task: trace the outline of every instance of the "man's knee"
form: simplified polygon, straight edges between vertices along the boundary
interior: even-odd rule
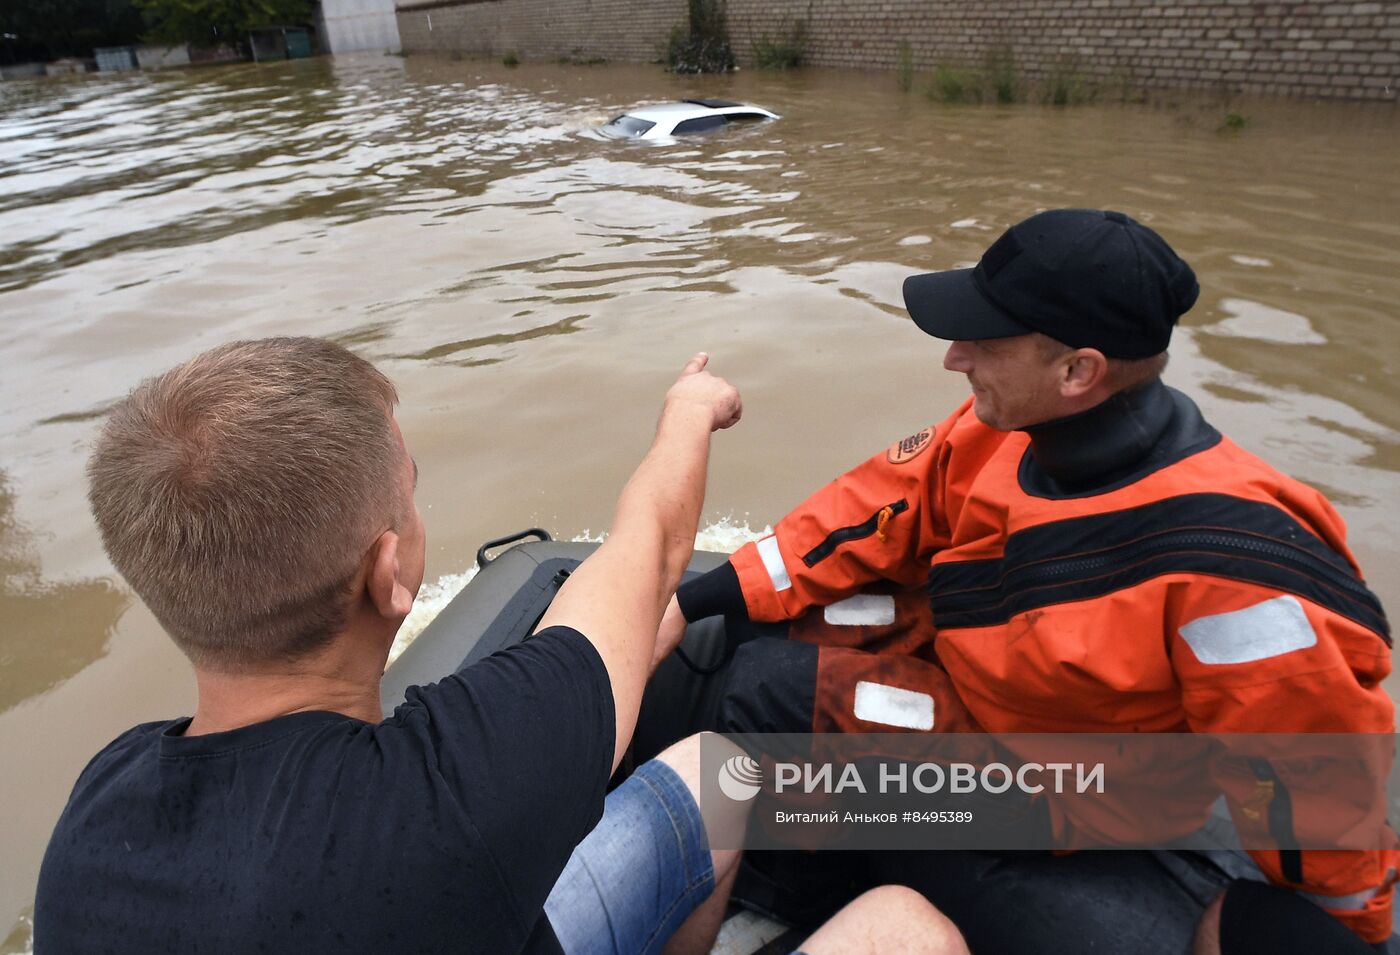
[[[886,885],[867,891],[842,909],[802,945],[801,951],[810,955],[863,955],[898,951],[928,955],[967,955],[968,950],[960,932],[953,923],[919,893],[904,886]]]
[[[921,894],[912,888],[898,885],[883,885],[867,891],[853,902],[861,916],[870,920],[885,919],[902,926],[917,927],[917,934],[931,943],[937,951],[945,951],[950,954],[967,951],[961,933],[953,923]]]
[[[696,733],[671,745],[658,754],[655,758],[675,771],[698,800],[700,792],[700,772],[702,737],[714,735],[705,733]]]
[[[744,756],[744,752],[718,733],[702,732],[688,737],[663,750],[655,759],[671,768],[686,786],[700,812],[711,853],[716,880],[720,880],[736,866],[741,852],[750,804],[722,797],[717,792],[717,778],[707,788],[701,769],[706,765],[712,766],[717,777],[718,767],[730,759]]]

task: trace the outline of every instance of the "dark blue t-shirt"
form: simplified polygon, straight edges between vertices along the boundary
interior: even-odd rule
[[[51,839],[41,871],[35,913],[36,952],[186,953],[349,952],[397,955],[420,952],[558,952],[542,905],[572,851],[601,817],[615,738],[613,695],[602,659],[583,635],[555,627],[430,686],[412,688],[392,717],[376,725],[329,712],[303,712],[223,733],[184,737],[188,719],[137,726],[104,749],[83,772]]]

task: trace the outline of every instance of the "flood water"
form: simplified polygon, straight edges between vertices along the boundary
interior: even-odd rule
[[[897,90],[892,75],[825,72],[678,79],[653,66],[568,66],[373,57],[0,84],[0,860],[0,951],[25,949],[27,913],[44,844],[77,773],[96,750],[130,724],[189,713],[194,699],[186,665],[106,563],[84,502],[83,461],[104,412],[139,380],[225,339],[283,334],[328,335],[377,363],[399,384],[403,430],[422,471],[418,497],[429,528],[428,581],[451,585],[484,539],[537,524],[566,539],[605,529],[616,493],[647,445],[663,390],[689,354],[703,348],[745,395],[745,421],[715,441],[704,542],[717,547],[770,523],[817,485],[886,445],[941,418],[965,395],[965,380],[941,369],[941,348],[907,322],[898,291],[906,273],[971,264],[1004,227],[1040,208],[1073,205],[1121,209],[1157,227],[1197,269],[1204,293],[1175,340],[1168,381],[1189,391],[1223,431],[1337,502],[1373,587],[1392,609],[1400,605],[1400,533],[1394,526],[1400,458],[1400,176],[1400,127],[1394,107],[1164,97],[1147,105],[948,107]],[[599,141],[587,130],[627,106],[696,94],[759,102],[785,118],[701,140],[651,145]],[[1228,112],[1246,116],[1243,129],[1221,129]]]

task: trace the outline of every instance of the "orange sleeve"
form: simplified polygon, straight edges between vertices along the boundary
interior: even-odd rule
[[[939,486],[948,456],[947,436],[971,406],[970,399],[948,419],[892,445],[817,491],[778,523],[772,536],[746,545],[730,557],[750,619],[766,621],[792,620],[810,607],[828,605],[853,594],[872,581],[888,580],[912,586],[926,578],[931,556],[948,542],[948,533],[939,508]]]

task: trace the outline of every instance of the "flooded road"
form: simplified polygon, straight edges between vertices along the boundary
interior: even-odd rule
[[[190,712],[188,667],[106,564],[84,502],[83,460],[103,413],[136,382],[222,340],[280,334],[331,336],[376,362],[399,384],[403,430],[422,471],[418,497],[429,529],[428,579],[450,589],[484,539],[536,524],[568,539],[604,529],[617,491],[646,447],[662,392],[688,355],[702,347],[745,395],[745,422],[716,440],[703,542],[718,549],[771,522],[824,480],[947,413],[965,394],[965,380],[941,370],[941,349],[907,322],[898,290],[908,272],[972,264],[1002,228],[1040,208],[1077,205],[1123,209],[1160,230],[1198,271],[1204,294],[1175,340],[1168,381],[1189,391],[1223,431],[1337,502],[1373,587],[1393,611],[1399,604],[1400,337],[1394,331],[1400,291],[1400,127],[1394,107],[1168,98],[1150,105],[948,107],[897,90],[892,75],[826,72],[673,78],[656,67],[523,65],[373,57],[0,84],[0,807],[0,938],[17,926],[0,951],[25,949],[24,922],[44,844],[77,773],[94,752],[128,725]],[[785,118],[701,140],[650,145],[600,141],[587,131],[627,106],[697,94],[759,102]],[[1229,112],[1246,116],[1243,129],[1221,129]]]

